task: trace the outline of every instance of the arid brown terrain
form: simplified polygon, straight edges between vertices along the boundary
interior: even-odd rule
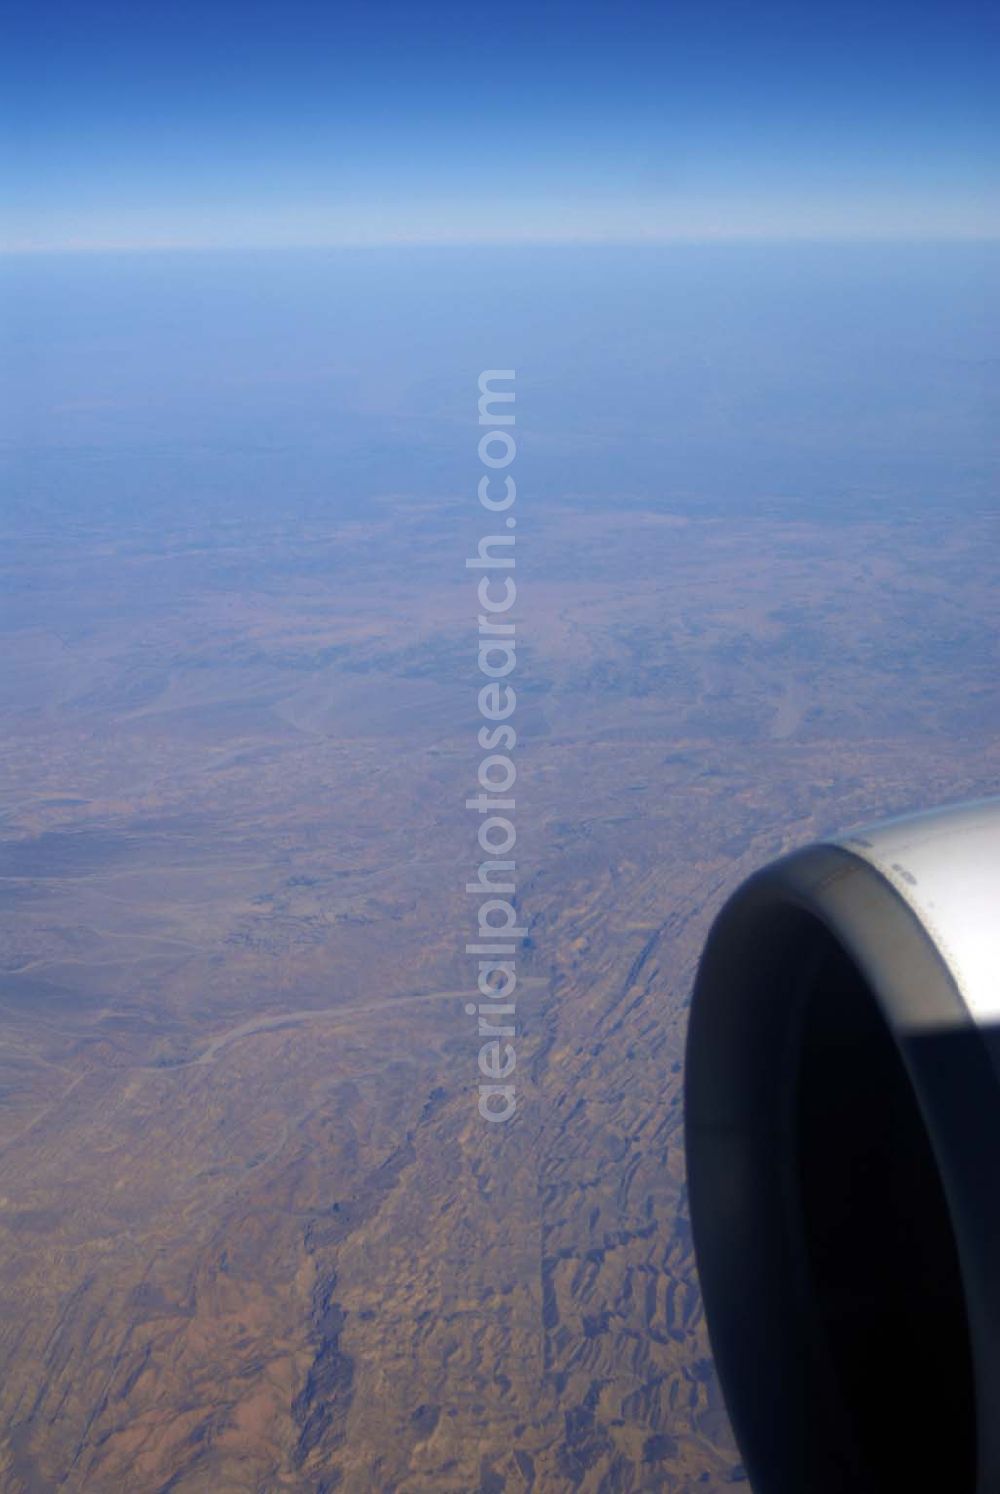
[[[487,1126],[477,1114],[468,882],[478,860],[475,817],[463,805],[476,779],[476,601],[464,562],[482,527],[475,503],[387,500],[366,518],[145,527],[78,523],[10,537],[5,550],[0,956],[0,1487],[8,1494],[48,1491],[334,1491],[715,1491],[744,1482],[708,1357],[685,1206],[681,1087],[686,1002],[701,940],[725,893],[755,864],[825,831],[876,815],[985,792],[996,786],[989,528],[986,518],[812,517],[761,505],[755,517],[544,503],[524,492],[518,536],[519,907],[530,929],[519,1008],[519,1113],[508,1126]]]

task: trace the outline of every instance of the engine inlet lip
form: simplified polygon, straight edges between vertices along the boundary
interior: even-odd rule
[[[974,1395],[978,1494],[1000,1489],[1000,1046],[995,1031],[975,1021],[942,954],[907,900],[868,860],[839,845],[821,844],[793,853],[753,876],[732,896],[713,924],[698,971],[689,1026],[685,1088],[685,1133],[693,1237],[710,1337],[733,1425],[754,1486],[765,1494],[802,1494],[804,1469],[841,1431],[814,1393],[824,1370],[803,1377],[802,1368],[813,1352],[806,1317],[788,1297],[787,1284],[801,1268],[789,1233],[781,1172],[768,1161],[779,1127],[780,1093],[794,1039],[794,989],[805,954],[804,917],[821,924],[861,973],[906,1068],[934,1156],[950,1215],[965,1302]],[[809,1494],[864,1487],[864,1474],[844,1447],[838,1467],[831,1447],[829,1472],[810,1478]],[[955,1063],[941,1063],[941,1054],[961,1053],[959,1083]]]

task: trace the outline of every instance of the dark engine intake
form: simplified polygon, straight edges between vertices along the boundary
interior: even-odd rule
[[[755,1494],[1000,1494],[1000,805],[993,801],[888,823],[792,854],[752,877],[728,902],[712,928],[698,972],[689,1028],[686,1086],[686,1138],[692,1226],[710,1339],[735,1432]]]

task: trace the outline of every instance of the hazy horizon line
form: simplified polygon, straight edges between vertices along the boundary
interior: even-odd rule
[[[106,254],[293,253],[393,248],[420,249],[646,248],[739,246],[744,245],[976,245],[985,247],[1000,244],[1000,229],[982,232],[943,229],[939,231],[808,231],[652,234],[560,237],[554,235],[469,237],[447,236],[386,236],[278,242],[261,241],[186,241],[182,240],[116,241],[85,243],[0,244],[1,259],[89,256]]]

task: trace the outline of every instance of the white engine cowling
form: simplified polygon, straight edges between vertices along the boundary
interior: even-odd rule
[[[1000,1494],[1000,799],[887,822],[793,853],[753,876],[728,902],[713,925],[696,978],[687,1051],[686,1136],[692,1227],[710,1337],[733,1425],[755,1494]]]

